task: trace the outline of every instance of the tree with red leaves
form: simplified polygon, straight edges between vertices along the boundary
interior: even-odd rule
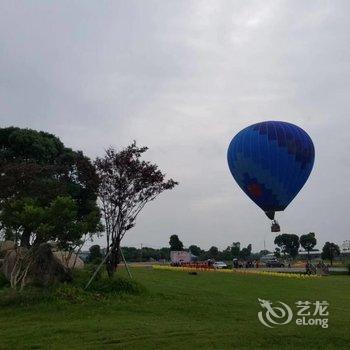
[[[137,216],[145,206],[149,202],[153,200],[164,191],[173,189],[178,183],[172,179],[165,180],[165,175],[159,170],[157,165],[140,159],[143,153],[147,151],[148,147],[137,147],[135,140],[132,144],[120,151],[110,148],[106,150],[105,157],[96,159],[95,163],[96,171],[99,177],[100,184],[98,193],[101,207],[101,211],[104,219],[107,244],[107,253],[105,258],[106,268],[109,276],[112,277],[120,260],[120,244],[127,231],[134,227]]]

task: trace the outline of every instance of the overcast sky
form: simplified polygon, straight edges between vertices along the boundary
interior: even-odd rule
[[[150,146],[145,157],[158,163],[161,169],[181,184],[177,188],[162,195],[142,211],[135,228],[127,234],[124,245],[144,245],[159,247],[168,245],[170,234],[177,233],[186,246],[195,243],[206,249],[213,245],[223,248],[235,241],[253,245],[253,251],[264,247],[272,249],[274,234],[270,232],[270,224],[263,211],[248,199],[231,177],[226,160],[227,147],[232,137],[241,129],[255,122],[266,120],[283,120],[297,124],[309,133],[315,143],[316,157],[314,169],[306,185],[285,212],[277,215],[283,231],[300,235],[312,231],[316,232],[320,248],[327,239],[339,243],[350,238],[350,156],[349,120],[350,102],[350,34],[350,1],[178,1],[130,1],[15,1],[0,1],[0,126],[17,126],[43,130],[56,134],[69,147],[82,150],[91,158],[101,155],[110,144],[120,149],[135,139],[139,144]]]

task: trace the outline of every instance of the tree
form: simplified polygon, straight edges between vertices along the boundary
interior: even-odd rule
[[[211,259],[217,259],[218,255],[219,255],[219,251],[217,247],[213,246],[209,249],[208,254]]]
[[[141,250],[135,247],[122,247],[122,250],[126,261],[131,262],[140,261],[141,254]]]
[[[173,179],[165,181],[165,176],[158,168],[156,164],[141,160],[143,153],[147,151],[148,147],[138,147],[135,142],[120,151],[111,148],[107,149],[104,158],[96,158],[95,165],[100,183],[98,194],[100,200],[105,226],[107,245],[107,253],[105,259],[108,275],[112,277],[116,269],[119,262],[120,243],[126,232],[135,226],[137,216],[145,206],[149,202],[153,200],[162,192],[173,188],[178,184]]]
[[[233,242],[232,246],[231,247],[231,253],[233,258],[238,258],[240,253],[240,242]]]
[[[250,244],[248,244],[247,249],[251,255],[252,249],[252,245]]]
[[[189,251],[192,252],[190,253],[198,257],[202,254],[202,249],[196,245],[190,245],[189,247]]]
[[[311,250],[316,246],[317,242],[317,241],[315,237],[315,233],[313,232],[308,233],[310,234],[301,235],[300,238],[300,244],[308,253],[308,260],[310,260],[309,255]]]
[[[281,257],[281,249],[277,247],[276,247],[274,252],[274,256],[278,259],[282,258]]]
[[[62,249],[73,249],[82,243],[85,236],[90,236],[101,230],[100,219],[100,212],[96,204],[98,183],[98,178],[94,168],[89,159],[80,152],[64,147],[63,143],[54,135],[33,130],[11,127],[0,129],[0,172],[1,176],[0,187],[0,226],[6,237],[11,237],[23,247],[30,247],[49,241],[56,241]]]
[[[170,238],[169,243],[171,252],[172,251],[179,251],[183,250],[183,244],[180,240],[178,236],[178,235],[173,234],[175,235],[171,235]]]
[[[269,251],[265,249],[263,251],[262,249],[259,253],[260,257],[264,256],[271,253],[269,252],[271,251]]]
[[[89,253],[88,260],[89,262],[97,264],[101,262],[102,260],[102,256],[101,249],[99,245],[92,245],[89,249]]]
[[[334,243],[328,242],[326,242],[322,250],[322,259],[329,259],[332,267],[333,263],[333,261],[335,257],[340,255],[340,250],[338,245]]]
[[[250,243],[246,248],[242,248],[242,250],[240,250],[239,255],[238,253],[239,258],[243,260],[247,260],[251,255],[252,250],[252,246]]]
[[[231,251],[232,251],[232,247],[231,246],[227,246],[226,249],[223,250],[219,255],[220,255],[220,259],[225,260],[232,260],[233,258]]]
[[[170,260],[170,248],[166,247],[162,247],[160,250],[160,259]]]
[[[280,247],[282,252],[284,255],[288,254],[294,259],[298,254],[299,246],[300,246],[299,242],[299,238],[297,235],[284,233],[275,237],[274,243],[279,247]]]

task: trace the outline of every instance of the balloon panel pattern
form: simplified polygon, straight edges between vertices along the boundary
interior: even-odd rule
[[[228,149],[228,162],[230,170],[234,178],[243,191],[261,208],[265,211],[281,211],[285,209],[301,189],[307,180],[313,167],[315,154],[313,142],[308,134],[301,128],[290,123],[277,121],[266,121],[249,126],[238,133],[232,140]]]

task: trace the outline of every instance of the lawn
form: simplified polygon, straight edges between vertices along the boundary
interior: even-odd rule
[[[350,276],[332,276],[309,280],[253,275],[224,274],[212,272],[201,272],[197,275],[191,275],[185,272],[154,270],[150,268],[132,268],[133,278],[143,284],[149,292],[139,295],[118,295],[111,300],[93,301],[79,303],[59,302],[37,302],[24,305],[14,305],[2,306],[0,318],[0,349],[37,349],[41,348],[60,349],[106,349],[110,348],[123,349],[254,349],[262,348],[277,349],[350,349]],[[258,298],[285,302],[295,310],[294,303],[299,300],[325,300],[329,302],[329,328],[325,329],[318,326],[298,326],[294,323],[268,328],[259,323],[257,314],[261,309],[258,303]],[[125,271],[119,270],[121,274],[125,275]]]

